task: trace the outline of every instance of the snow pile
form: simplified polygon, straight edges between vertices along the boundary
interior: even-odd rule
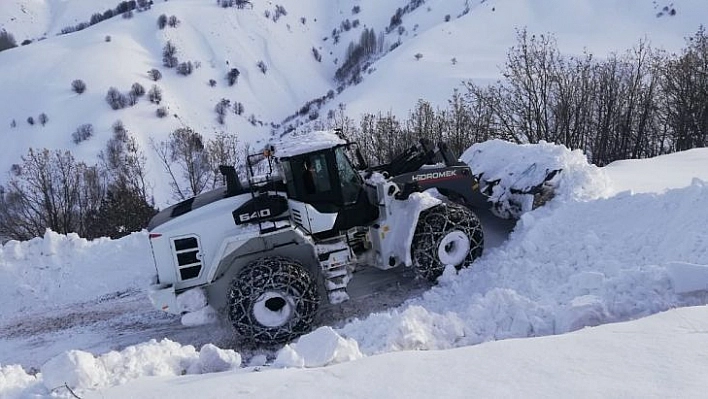
[[[546,184],[556,198],[563,201],[587,200],[608,195],[611,188],[610,183],[601,170],[588,162],[581,150],[571,151],[564,146],[544,142],[520,145],[501,140],[492,140],[475,144],[463,153],[460,159],[469,165],[473,172],[480,180],[480,190],[489,195],[489,201],[495,206],[491,209],[502,218],[517,218],[532,209],[534,190],[539,188],[548,179]]]
[[[705,371],[708,323],[708,306],[675,309],[643,319],[585,329],[573,333],[550,337],[506,340],[442,351],[408,351],[381,355],[319,369],[272,369],[265,372],[234,372],[189,378],[175,377],[146,379],[81,396],[86,398],[117,399],[139,397],[220,399],[228,397],[277,398],[303,397],[342,398],[499,398],[559,398],[571,396],[581,398],[703,398],[708,387]]]
[[[148,241],[145,233],[135,233],[118,240],[112,240],[105,238],[88,241],[75,234],[61,235],[48,230],[43,238],[37,238],[23,242],[11,241],[0,247],[0,303],[4,304],[0,320],[13,317],[21,312],[31,310],[35,311],[41,307],[56,306],[88,300],[120,290],[131,288],[142,290],[149,282],[150,277],[155,273]]]
[[[97,357],[89,353],[76,350],[64,352],[44,364],[41,369],[42,384],[49,390],[66,385],[73,389],[84,390],[123,384],[131,380],[147,376],[177,376],[187,374],[199,374],[225,371],[240,367],[241,363],[241,356],[232,350],[222,350],[211,344],[206,344],[198,353],[192,345],[183,346],[169,340],[165,339],[159,342],[152,340],[146,343],[129,347],[119,352],[113,351]]]
[[[338,363],[346,362],[362,358],[363,356],[359,349],[357,342],[351,339],[346,339],[342,337],[330,327],[321,327],[314,331],[301,337],[294,343],[286,345],[280,350],[274,363],[274,367],[320,367]]]
[[[35,391],[38,386],[38,381],[37,377],[30,375],[19,365],[12,365],[6,366],[0,365],[0,397],[5,398],[20,398],[24,396],[28,396]]]
[[[274,141],[272,144],[275,148],[275,155],[279,157],[292,157],[303,153],[326,149],[338,145],[343,145],[347,142],[332,131],[313,131],[311,132],[296,132],[285,135],[279,140]]]
[[[456,276],[444,275],[437,286],[400,309],[354,321],[337,331],[343,336],[355,339],[365,354],[405,349],[440,349],[508,338],[559,334],[589,326],[641,317],[677,306],[705,303],[705,297],[680,294],[708,286],[708,224],[708,185],[696,179],[691,186],[658,194],[623,194],[607,199],[557,204],[555,209],[541,208],[523,215],[506,244],[490,251]]]

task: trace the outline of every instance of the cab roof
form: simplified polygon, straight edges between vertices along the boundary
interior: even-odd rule
[[[289,134],[283,137],[277,142],[272,143],[275,148],[275,156],[282,159],[293,157],[303,154],[332,148],[348,144],[348,142],[339,135],[336,131],[329,130],[323,131],[315,131],[306,133],[294,134]]]

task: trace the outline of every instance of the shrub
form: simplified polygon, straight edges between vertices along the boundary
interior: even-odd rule
[[[209,80],[209,85],[210,87],[214,87],[216,84],[216,80],[212,79]]]
[[[250,0],[235,0],[236,7],[239,9],[241,9],[245,8],[246,5],[252,5]]]
[[[174,15],[173,15],[169,17],[167,22],[168,26],[172,27],[174,28],[178,26],[180,22],[178,18]]]
[[[181,75],[187,76],[191,74],[194,68],[192,63],[193,62],[189,61],[187,62],[183,62],[178,65],[176,69],[177,73]]]
[[[160,71],[154,68],[148,71],[148,75],[153,81],[157,81],[161,79],[162,77],[162,75]]]
[[[178,64],[178,60],[176,56],[177,49],[169,40],[163,48],[163,64],[165,67],[172,68],[176,67]]]
[[[240,74],[239,70],[236,68],[232,68],[228,73],[227,75],[227,79],[229,84],[229,86],[233,86],[237,81],[238,78]]]
[[[313,55],[315,59],[317,62],[321,62],[321,55],[318,50],[314,47],[313,46],[312,51]]]
[[[215,105],[215,110],[217,114],[217,120],[222,126],[225,122],[225,116],[227,112],[231,105],[230,104],[230,100],[223,98]]]
[[[89,138],[93,136],[93,126],[90,124],[83,124],[78,127],[76,131],[72,135],[72,141],[76,144],[78,144],[89,139]]]
[[[45,126],[48,121],[48,117],[45,113],[41,113],[38,117],[38,119],[39,123],[43,126]]]
[[[78,80],[74,80],[71,84],[72,90],[78,94],[82,94],[86,89],[86,85],[84,81],[80,79],[76,79]]]
[[[164,107],[160,107],[156,109],[156,116],[159,118],[163,118],[167,116],[167,109]]]
[[[165,28],[167,24],[167,16],[164,14],[162,14],[158,17],[157,22],[158,28],[161,30]]]
[[[162,90],[157,86],[155,85],[154,84],[148,92],[148,97],[149,101],[156,104],[160,104],[160,103],[162,99]]]
[[[115,87],[111,87],[108,91],[105,98],[107,102],[113,110],[116,110],[124,108],[128,105],[129,99],[117,89]]]
[[[140,84],[136,82],[131,86],[131,90],[130,92],[134,94],[134,95],[138,97],[142,97],[145,93],[145,88]]]

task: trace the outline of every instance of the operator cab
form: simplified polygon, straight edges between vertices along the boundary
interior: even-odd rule
[[[289,205],[293,219],[300,226],[317,238],[328,238],[356,226],[363,226],[378,218],[378,208],[369,202],[364,186],[363,179],[353,166],[347,154],[348,144],[340,144],[332,147],[310,152],[281,157],[280,162],[282,166],[286,183]]]

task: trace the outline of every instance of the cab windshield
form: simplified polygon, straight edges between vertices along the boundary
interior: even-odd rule
[[[352,165],[346,154],[344,147],[339,147],[335,149],[335,157],[341,189],[343,202],[344,205],[350,205],[357,202],[361,188],[361,178]]]

